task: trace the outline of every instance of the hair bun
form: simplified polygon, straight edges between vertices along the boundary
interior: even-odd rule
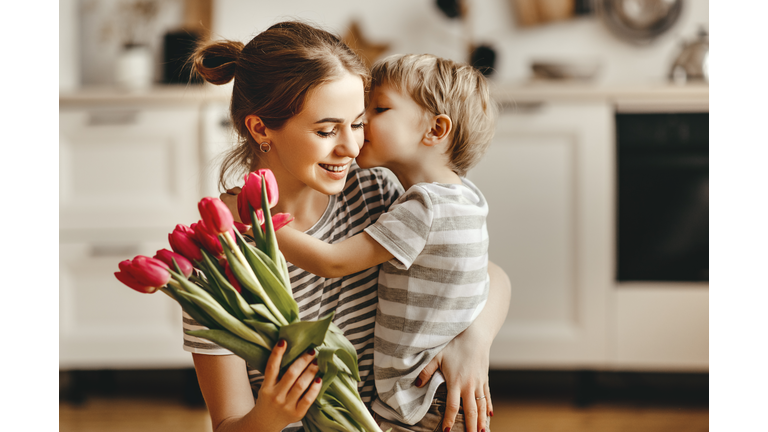
[[[230,82],[234,77],[237,61],[245,44],[236,41],[222,40],[224,41],[207,42],[201,45],[197,48],[192,56],[193,66],[193,70],[207,82],[217,85],[222,85]]]

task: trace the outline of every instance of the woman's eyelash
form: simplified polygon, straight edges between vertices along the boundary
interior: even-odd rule
[[[381,113],[386,111],[390,108],[378,107],[374,109],[377,113]]]
[[[361,122],[357,124],[353,124],[352,127],[354,129],[360,129],[364,127],[364,122]]]
[[[329,132],[319,131],[315,132],[318,133],[316,134],[323,138],[327,138],[332,137],[336,135],[336,129],[334,128],[333,130]]]

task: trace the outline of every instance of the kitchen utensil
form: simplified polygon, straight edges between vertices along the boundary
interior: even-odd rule
[[[636,43],[647,43],[668,30],[678,21],[682,10],[683,0],[597,0],[598,12],[607,27],[615,34],[625,40]]]
[[[708,33],[706,29],[701,27],[697,37],[694,41],[684,44],[680,53],[670,69],[669,77],[674,83],[683,84],[690,81],[702,80],[708,83]]]
[[[599,69],[599,64],[597,61],[585,60],[551,61],[538,60],[531,63],[531,67],[535,78],[551,80],[588,80],[594,77]]]

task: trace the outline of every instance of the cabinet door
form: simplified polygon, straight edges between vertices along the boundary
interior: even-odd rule
[[[199,107],[147,108],[123,108],[108,106],[96,106],[86,109],[61,109],[60,114],[60,229],[109,229],[127,227],[166,227],[170,230],[178,223],[190,224],[198,219],[196,204],[201,197],[199,126]]]
[[[135,232],[76,241],[65,238],[59,246],[59,363],[61,369],[144,368],[192,367],[191,355],[182,349],[183,337],[180,305],[161,292],[143,294],[126,287],[113,276],[119,262],[139,254],[151,256],[159,249],[167,246],[155,232]]]
[[[611,106],[603,103],[545,103],[501,113],[493,143],[481,162],[468,175],[483,192],[489,203],[490,260],[504,269],[512,282],[512,296],[508,316],[492,347],[491,366],[499,368],[571,368],[603,366],[607,360],[606,335],[606,296],[611,288],[612,242],[613,127]]]

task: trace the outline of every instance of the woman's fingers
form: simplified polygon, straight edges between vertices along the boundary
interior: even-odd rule
[[[280,339],[275,345],[265,367],[264,374],[264,381],[262,386],[266,388],[271,388],[275,386],[278,380],[279,372],[283,354],[284,354],[287,348],[286,340]]]
[[[475,394],[479,395],[480,399],[475,398],[477,411],[477,431],[481,432],[485,432],[487,421],[487,396],[482,389]]]
[[[484,387],[485,396],[486,394],[487,412],[489,417],[493,417],[493,406],[490,389],[488,380],[485,384]]]
[[[465,428],[466,432],[477,432],[478,418],[478,404],[479,400],[476,399],[474,391],[470,390],[469,392],[462,394],[464,416]]]
[[[454,390],[450,386],[447,390],[446,403],[446,407],[445,414],[443,420],[442,431],[445,432],[449,431],[452,429],[461,404],[461,397],[459,392]]]
[[[299,379],[313,360],[315,353],[315,349],[310,349],[304,354],[295,359],[284,373],[277,385],[278,393],[280,395],[285,395],[286,399],[292,397],[289,393],[294,387]],[[294,403],[299,400],[297,396],[292,399]],[[299,394],[299,397],[306,389],[306,385]]]

